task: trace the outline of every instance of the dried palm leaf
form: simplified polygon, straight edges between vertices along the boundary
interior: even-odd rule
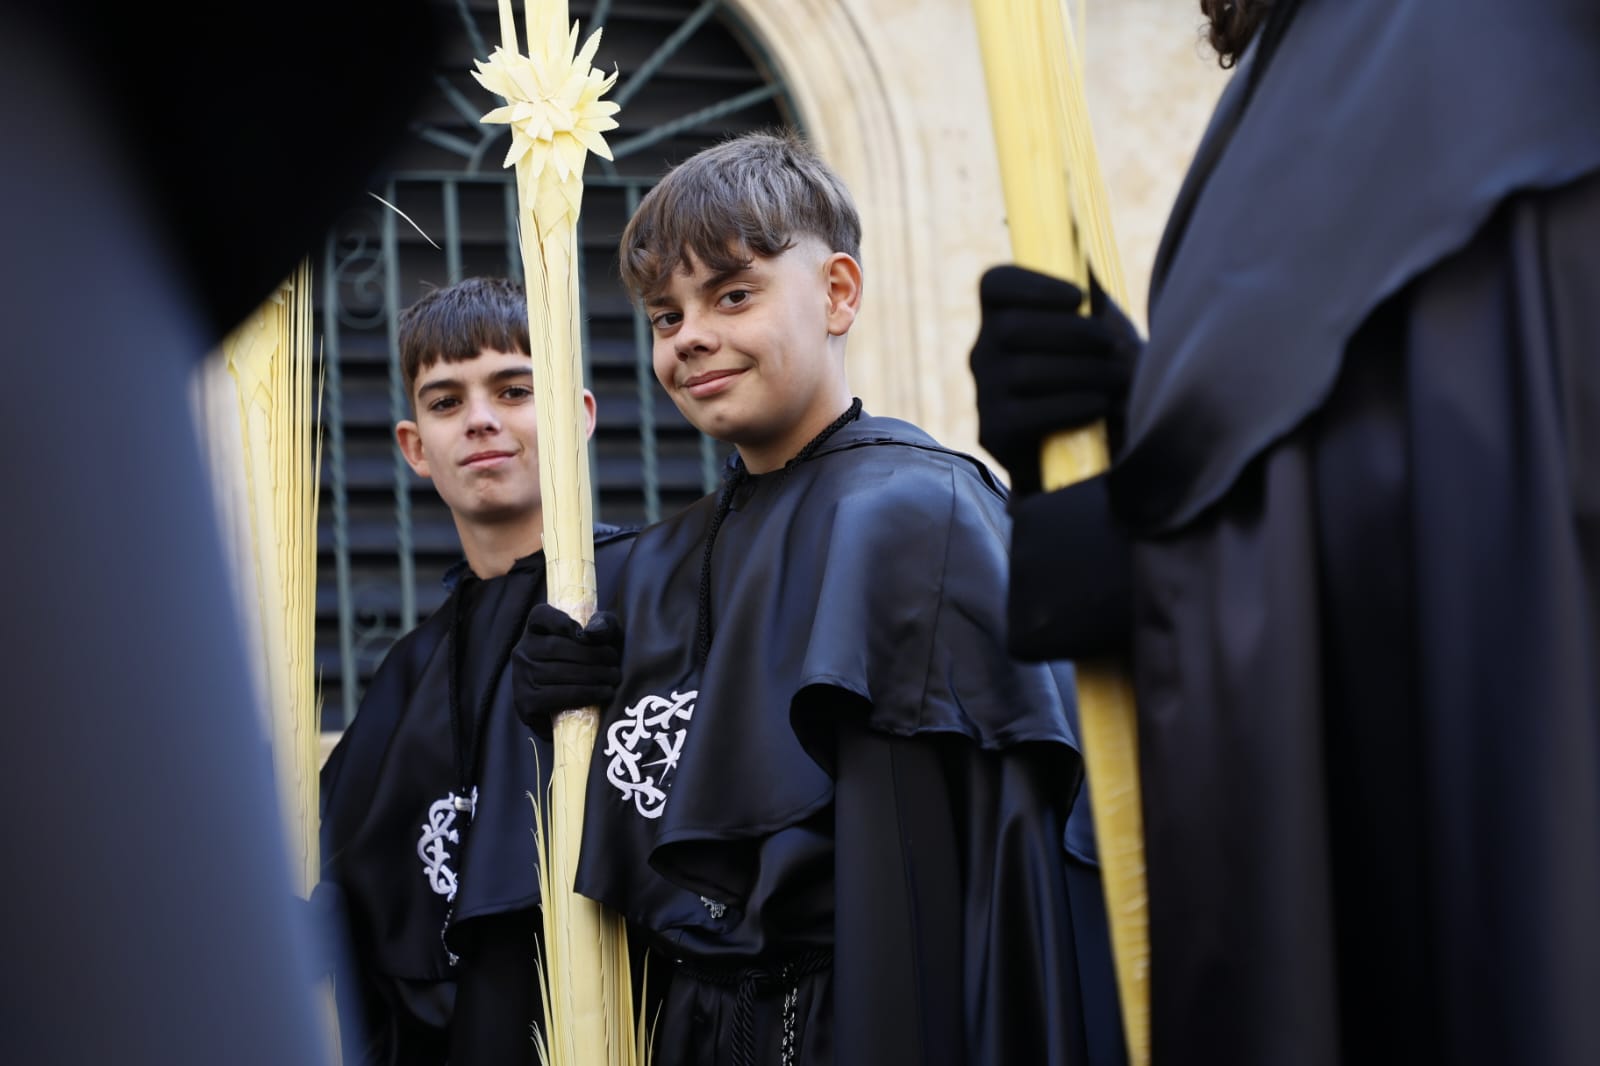
[[[320,702],[314,668],[316,553],[320,435],[316,428],[309,264],[302,263],[271,297],[226,338],[221,349],[237,395],[256,608],[273,753],[289,832],[295,888],[308,893],[321,874],[317,843]]]
[[[304,260],[278,290],[225,338],[219,353],[233,382],[237,408],[239,471],[227,471],[224,479],[243,490],[245,519],[239,554],[244,568],[240,587],[253,590],[256,655],[272,755],[285,819],[293,888],[307,896],[320,877],[318,838],[321,699],[314,667],[318,497],[321,439],[315,412],[323,381],[313,381],[314,341],[311,306],[311,269]],[[331,1049],[337,1045],[331,987],[323,987],[321,1001]]]

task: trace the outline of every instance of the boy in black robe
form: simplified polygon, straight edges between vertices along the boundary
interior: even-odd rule
[[[396,424],[397,442],[410,466],[433,484],[451,510],[466,558],[446,578],[452,593],[432,616],[394,644],[365,694],[357,716],[330,756],[322,775],[324,881],[343,908],[353,962],[335,972],[346,1063],[510,1066],[537,1062],[530,1026],[540,1018],[535,962],[540,923],[531,794],[541,796],[553,756],[547,741],[533,739],[512,711],[507,660],[533,606],[545,600],[542,513],[526,304],[522,286],[504,279],[472,278],[429,294],[402,314],[399,336],[402,370],[416,417]],[[598,590],[607,594],[630,539],[622,529],[596,527]],[[585,391],[591,432],[594,397]]]
[[[736,448],[722,490],[638,536],[613,603],[621,634],[620,685],[617,650],[550,606],[536,610],[515,657],[519,709],[534,726],[568,705],[576,684],[603,703],[576,887],[644,928],[671,972],[654,1048],[656,1066],[764,1063],[1076,1063],[1120,1060],[1115,1001],[1076,739],[1070,667],[1013,663],[1003,649],[1006,495],[981,462],[943,448],[914,425],[863,414],[847,387],[843,348],[862,296],[858,216],[843,183],[794,135],[759,132],[710,148],[673,170],[644,200],[622,237],[623,278],[652,321],[656,376],[692,424]]]
[[[1149,339],[1135,362],[1123,443],[1106,478],[1020,500],[1016,513],[1010,640],[1029,657],[1129,649],[1137,689],[1150,900],[1153,1059],[1251,1064],[1404,1061],[1577,1065],[1600,1055],[1600,461],[1600,19],[1591,0],[1409,0],[1279,0],[1261,22],[1261,3],[1213,4],[1223,39],[1260,22],[1178,197],[1154,270]],[[1127,347],[1112,315],[1075,319],[1076,292],[1008,267],[983,279],[984,323],[973,354],[983,439],[1020,482],[1032,479],[1042,435],[1119,405],[1069,365]],[[1118,573],[1132,590],[1110,626],[1077,610],[1086,588],[1111,605]]]

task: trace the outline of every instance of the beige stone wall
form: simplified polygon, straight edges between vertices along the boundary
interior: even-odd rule
[[[852,386],[874,412],[910,418],[953,447],[977,452],[976,425],[967,355],[978,324],[976,281],[985,267],[1009,259],[1001,194],[970,0],[734,0],[735,11],[756,33],[788,86],[816,143],[851,186],[863,214],[867,304],[849,342]],[[1085,35],[1090,104],[1129,288],[1129,314],[1142,324],[1149,266],[1172,198],[1226,76],[1199,44],[1197,4],[1190,0],[1088,0]]]
[[[1120,248],[1124,259],[1130,316],[1144,326],[1150,268],[1168,212],[1191,157],[1229,73],[1218,68],[1213,53],[1201,43],[1201,18],[1194,0],[1093,0],[1088,4],[1087,65],[1091,109]]]

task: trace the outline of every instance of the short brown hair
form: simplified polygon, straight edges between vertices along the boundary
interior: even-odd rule
[[[714,273],[746,267],[753,257],[777,257],[805,236],[816,237],[831,250],[860,258],[861,224],[854,202],[842,180],[795,131],[781,129],[743,134],[701,151],[671,170],[646,196],[625,228],[619,247],[622,280],[635,301],[642,301],[665,288],[673,272],[691,255]]]
[[[520,283],[501,277],[475,277],[432,291],[401,312],[397,323],[401,371],[408,399],[413,397],[417,375],[438,362],[458,363],[476,358],[484,349],[529,354],[530,346],[525,289]]]

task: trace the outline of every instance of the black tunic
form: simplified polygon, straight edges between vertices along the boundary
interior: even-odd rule
[[[885,418],[847,423],[804,462],[738,483],[722,518],[713,495],[638,537],[616,603],[626,634],[623,688],[603,719],[591,774],[578,888],[651,931],[654,954],[673,963],[655,1051],[657,1065],[779,1063],[788,1039],[795,1063],[1082,1063],[1090,1043],[1117,1062],[1114,998],[1085,803],[1068,823],[1081,780],[1069,666],[1017,665],[1004,654],[1002,614],[1007,530],[1003,491],[978,462],[941,448],[917,428]],[[715,547],[703,600],[701,579],[708,541]],[[700,618],[710,639],[703,663],[698,655]]]
[[[1134,639],[1150,897],[1154,1059],[1160,1063],[1533,1062],[1563,1066],[1600,1061],[1600,525],[1600,17],[1589,0],[1364,2],[1306,0],[1236,75],[1172,215],[1153,288],[1150,343],[1136,371],[1127,447],[1111,473],[1112,496],[1134,541]],[[1045,644],[1086,577],[1061,559],[1053,573],[1015,572],[1012,588]],[[1058,523],[1078,521],[1088,489],[1042,495],[1018,508],[1017,556],[1039,557]]]
[[[483,582],[466,572],[441,608],[392,647],[364,695],[359,712],[323,767],[323,880],[336,886],[345,911],[352,964],[336,973],[345,1064],[535,1064],[530,1026],[540,1018],[534,961],[540,924],[531,794],[541,794],[553,757],[549,742],[530,734],[514,713],[507,660],[530,608],[545,597],[545,559],[540,552],[519,560],[507,574]],[[602,526],[595,531],[598,594],[608,596],[632,538],[629,532]]]

